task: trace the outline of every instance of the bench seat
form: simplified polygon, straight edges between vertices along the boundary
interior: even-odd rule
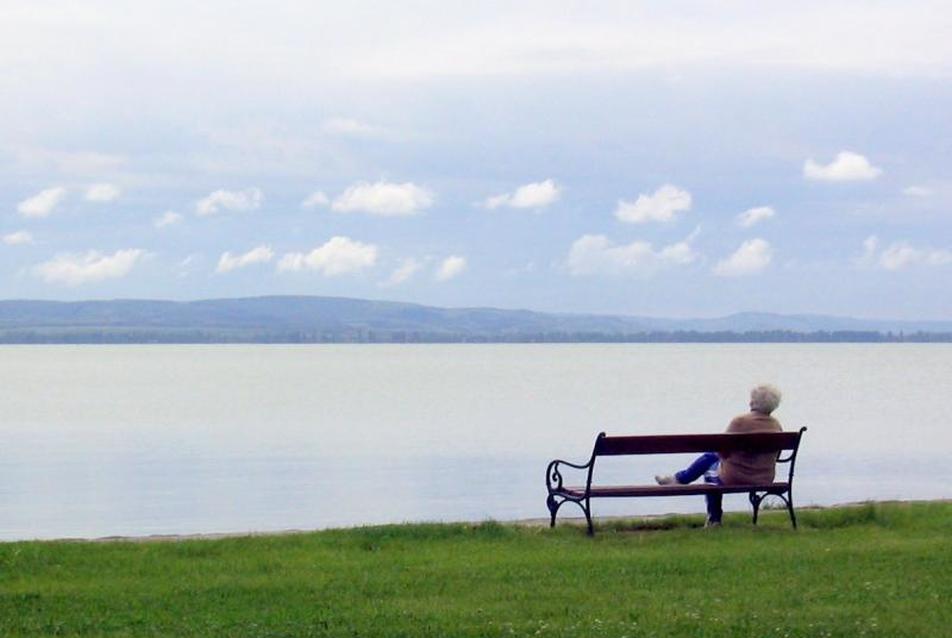
[[[592,497],[661,497],[670,496],[701,495],[712,493],[787,492],[789,488],[789,483],[783,482],[752,485],[719,485],[702,483],[682,485],[633,485],[611,486],[593,486],[588,493]],[[568,486],[553,492],[574,498],[584,498],[586,494],[586,486]]]

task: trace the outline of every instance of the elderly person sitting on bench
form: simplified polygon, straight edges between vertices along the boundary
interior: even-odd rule
[[[661,485],[690,483],[703,476],[706,483],[722,485],[737,485],[769,483],[774,480],[776,452],[764,453],[735,452],[722,455],[712,452],[700,455],[689,467],[672,475],[659,475],[654,478]],[[760,385],[751,390],[749,405],[751,412],[733,418],[725,432],[730,433],[777,432],[782,431],[780,423],[770,415],[780,404],[781,392],[773,385]],[[722,494],[707,494],[707,526],[719,526],[722,518]]]

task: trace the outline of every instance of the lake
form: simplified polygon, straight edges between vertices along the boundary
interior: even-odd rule
[[[952,397],[952,344],[509,344],[505,345],[374,345],[0,346],[0,407],[0,540],[305,529],[405,521],[505,520],[546,516],[544,470],[549,459],[587,460],[596,433],[625,434],[717,432],[746,407],[749,388],[759,382],[776,383],[785,395],[776,416],[787,430],[808,425],[798,462],[795,496],[798,505],[838,503],[869,499],[931,499],[952,497],[952,420],[945,402]],[[609,459],[596,470],[605,482],[650,482],[654,474],[676,470],[686,456]],[[699,497],[595,502],[597,515],[704,511]],[[726,510],[744,510],[746,495],[725,498]],[[561,514],[577,515],[567,504]]]

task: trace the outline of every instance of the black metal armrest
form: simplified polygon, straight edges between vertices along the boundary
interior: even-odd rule
[[[563,478],[559,466],[564,465],[579,470],[586,470],[590,468],[594,459],[590,459],[588,463],[582,464],[574,463],[560,459],[557,459],[550,462],[546,471],[546,483],[549,494],[563,488]]]

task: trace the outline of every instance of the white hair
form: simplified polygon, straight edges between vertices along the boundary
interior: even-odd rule
[[[765,384],[756,386],[751,390],[750,397],[750,406],[751,410],[761,413],[770,415],[779,406],[781,399],[781,391],[773,385]]]

